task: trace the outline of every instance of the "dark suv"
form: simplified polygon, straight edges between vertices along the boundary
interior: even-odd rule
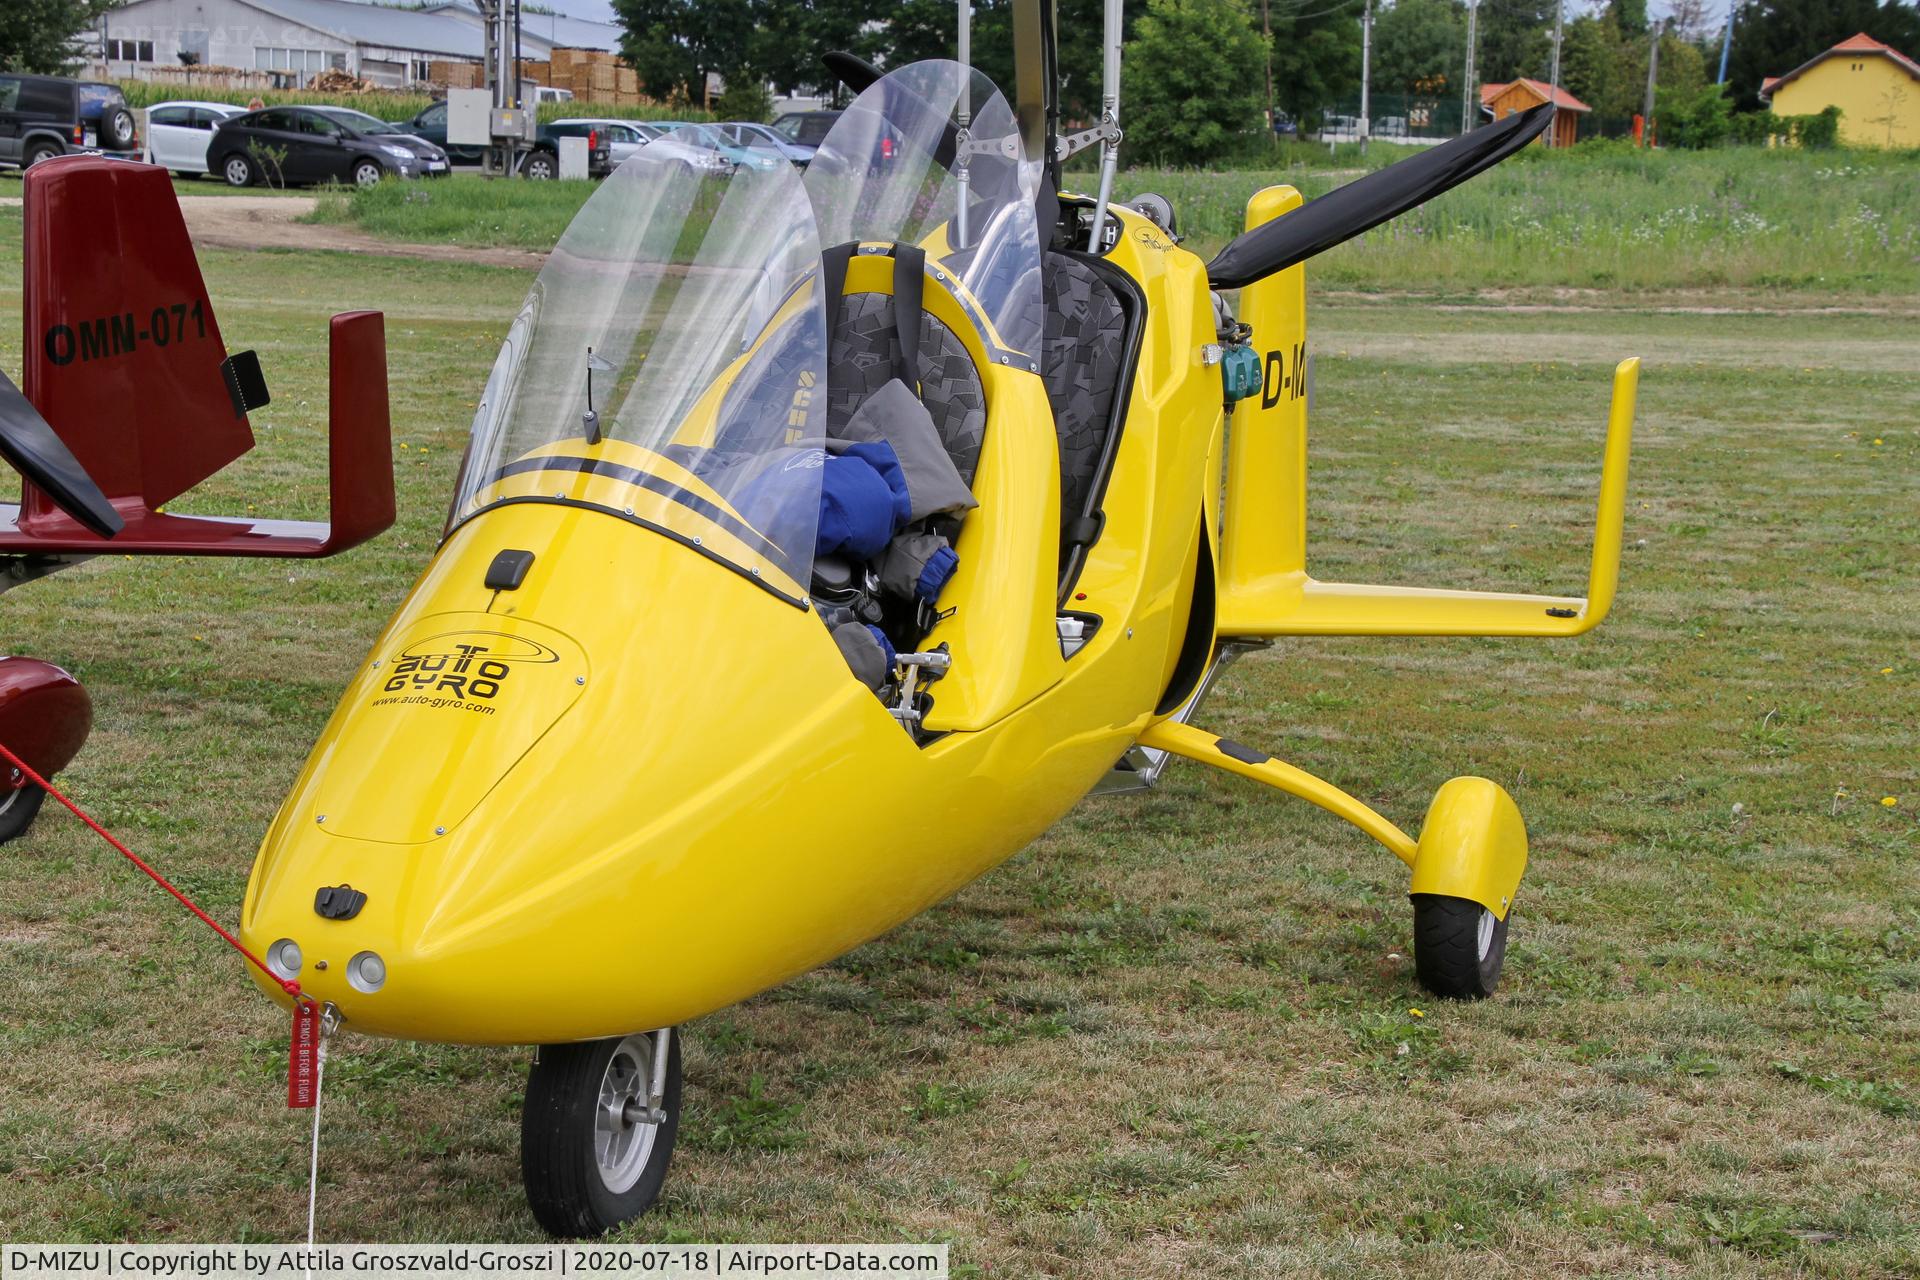
[[[23,168],[55,156],[77,152],[100,152],[137,155],[135,119],[118,87],[108,84],[37,75],[0,74],[0,164]]]

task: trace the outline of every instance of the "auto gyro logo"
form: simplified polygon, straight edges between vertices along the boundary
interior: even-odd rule
[[[371,705],[402,705],[463,708],[489,713],[518,669],[531,665],[558,663],[556,651],[524,637],[495,632],[450,632],[412,642],[396,655]]]

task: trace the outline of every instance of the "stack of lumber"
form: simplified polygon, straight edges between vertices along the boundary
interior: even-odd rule
[[[636,73],[611,52],[600,50],[554,48],[551,55],[548,84],[571,91],[576,101],[612,105],[636,105],[642,101],[641,86]]]
[[[313,76],[305,86],[308,90],[316,92],[344,94],[360,94],[379,91],[380,87],[372,82],[355,77],[343,70],[327,69]]]
[[[483,69],[480,64],[471,62],[434,60],[429,63],[428,81],[434,86],[448,88],[479,88],[485,85]]]

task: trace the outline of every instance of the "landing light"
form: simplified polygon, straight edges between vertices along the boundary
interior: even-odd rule
[[[289,938],[283,938],[271,944],[266,953],[267,965],[274,974],[284,980],[291,980],[297,977],[301,970],[303,962],[302,952],[297,942]]]
[[[365,994],[374,994],[384,985],[387,974],[384,960],[372,951],[364,951],[354,955],[349,961],[347,967],[347,980],[355,990]]]

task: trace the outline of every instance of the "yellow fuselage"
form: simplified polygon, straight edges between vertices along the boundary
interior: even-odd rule
[[[338,1006],[354,1030],[408,1038],[479,1043],[561,1042],[674,1025],[733,1003],[841,954],[918,913],[1018,850],[1074,805],[1152,721],[1186,638],[1209,490],[1217,492],[1223,414],[1218,373],[1201,365],[1213,322],[1202,262],[1129,213],[1110,259],[1138,282],[1148,303],[1137,368],[1104,504],[1106,525],[1076,585],[1072,609],[1101,619],[1089,643],[1063,658],[1056,627],[1060,468],[1047,398],[1035,373],[980,358],[990,414],[970,512],[957,543],[961,568],[941,600],[954,611],[925,642],[951,646],[953,672],[932,687],[931,741],[919,746],[850,671],[818,616],[698,551],[623,518],[619,480],[538,472],[519,497],[456,526],[355,677],[263,843],[247,893],[242,937],[258,951],[285,937],[300,945],[303,989]],[[487,590],[486,568],[502,549],[532,550],[536,560],[519,590]],[[315,892],[346,883],[367,896],[353,919],[322,919]],[[384,961],[385,983],[369,995],[348,983],[348,960],[365,951]],[[930,287],[926,306],[971,344],[979,340],[951,297]],[[889,290],[885,261],[854,261],[848,289]]]

